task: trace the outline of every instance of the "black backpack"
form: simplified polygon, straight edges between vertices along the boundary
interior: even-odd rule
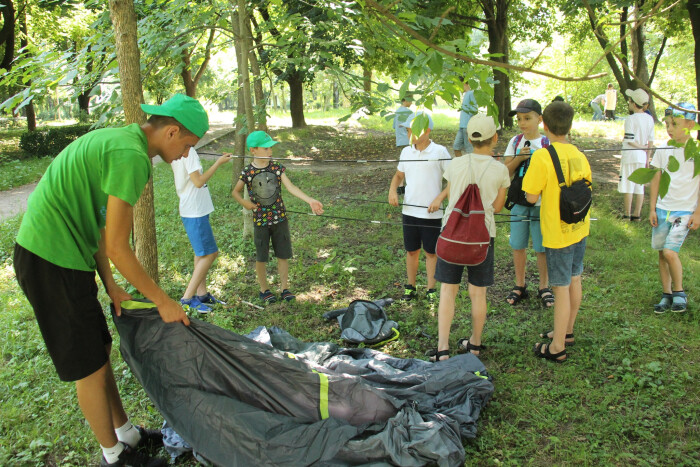
[[[574,224],[584,220],[591,206],[592,200],[592,182],[584,178],[573,182],[570,186],[567,187],[563,174],[558,156],[554,147],[551,144],[547,149],[550,154],[561,190],[560,195],[560,216],[562,221],[568,224]]]
[[[506,209],[511,210],[515,204],[531,207],[535,205],[527,201],[525,192],[522,189],[522,184],[524,176],[529,166],[531,158],[528,158],[519,165],[514,173],[514,175],[508,190],[505,206]],[[542,136],[542,148],[546,148],[551,144],[546,136]],[[523,134],[519,134],[514,141],[514,148],[517,149],[517,147],[524,136]]]

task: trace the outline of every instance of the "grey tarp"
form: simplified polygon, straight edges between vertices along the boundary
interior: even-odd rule
[[[332,343],[302,343],[280,329],[263,329],[257,335],[260,342],[195,319],[188,328],[180,323],[164,324],[155,308],[122,309],[122,317],[114,317],[121,341],[120,350],[127,363],[169,425],[202,456],[219,465],[342,465],[377,462],[408,466],[436,463],[440,465],[459,465],[464,462],[463,437],[475,437],[476,419],[493,392],[493,384],[485,376],[485,368],[474,355],[462,355],[436,364],[414,359],[400,359],[369,349],[344,349]]]

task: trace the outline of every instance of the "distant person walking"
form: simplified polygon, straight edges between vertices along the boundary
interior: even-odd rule
[[[589,105],[593,110],[593,114],[592,121],[602,121],[605,119],[603,113],[603,109],[606,103],[605,94],[600,94],[593,99]]]
[[[466,131],[469,120],[478,112],[478,106],[473,93],[466,78],[462,78],[463,84],[463,97],[460,109],[460,116],[459,127],[453,146],[455,157],[459,157],[464,153],[469,153],[473,152],[473,146],[467,136]]]
[[[401,105],[395,112],[393,127],[395,131],[396,146],[402,148],[410,144],[407,129],[407,127],[402,125],[412,114],[410,108],[413,102],[410,96],[402,99]]]
[[[613,84],[611,82],[607,87],[605,94],[605,101],[604,105],[605,111],[605,119],[610,120],[615,120],[615,113],[617,97],[617,91],[613,88]]]

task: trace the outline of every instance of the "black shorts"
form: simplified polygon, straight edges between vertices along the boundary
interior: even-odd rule
[[[442,219],[427,219],[410,216],[404,214],[402,218],[403,224],[403,228],[404,246],[407,251],[413,251],[420,250],[421,246],[426,253],[435,255],[436,243],[441,231],[441,227]]]
[[[272,244],[276,258],[281,259],[288,259],[292,258],[292,247],[288,221],[284,221],[276,224],[265,226],[254,226],[254,241],[256,249],[256,262],[268,262],[269,256],[270,240],[272,240]]]
[[[494,252],[495,238],[491,237],[490,244],[486,258],[481,264],[475,266],[463,266],[447,263],[438,257],[436,266],[435,279],[441,283],[452,284],[460,284],[465,267],[467,270],[467,282],[472,285],[478,287],[487,287],[494,284]]]
[[[94,271],[83,271],[64,268],[47,261],[16,243],[14,254],[14,266],[17,280],[33,309],[42,335],[59,377],[62,381],[74,381],[87,377],[101,368],[109,359],[106,346],[112,342],[102,307],[97,298],[97,288]]]

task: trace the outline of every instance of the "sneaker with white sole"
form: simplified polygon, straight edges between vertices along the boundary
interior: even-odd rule
[[[164,467],[168,465],[167,461],[165,459],[156,457],[151,457],[136,450],[123,443],[125,449],[121,452],[117,461],[113,463],[108,463],[104,456],[101,457],[100,467],[113,467],[122,466],[145,467]]]
[[[207,314],[212,310],[208,306],[204,305],[196,296],[191,297],[193,298],[188,299],[182,298],[180,301],[182,305],[194,310],[201,314]]]

